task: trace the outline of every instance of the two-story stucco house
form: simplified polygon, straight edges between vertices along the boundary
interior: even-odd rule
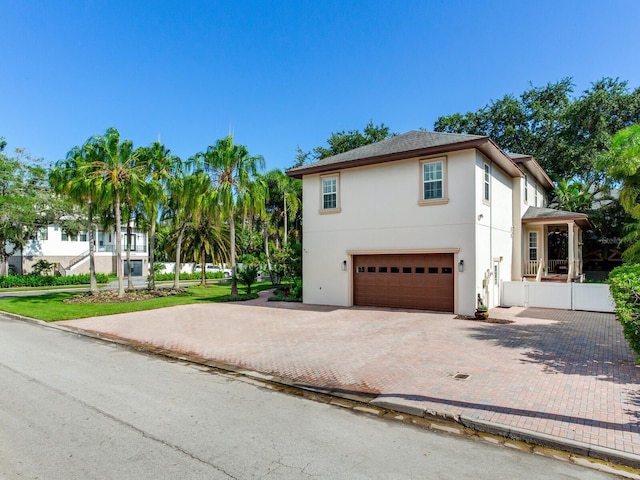
[[[287,175],[303,180],[303,277],[305,303],[345,306],[358,305],[425,309],[472,315],[480,299],[490,307],[500,304],[500,285],[502,280],[521,280],[524,276],[533,282],[553,277],[568,282],[581,278],[580,248],[582,231],[591,225],[585,215],[547,208],[545,193],[554,185],[533,157],[525,155],[510,155],[501,150],[489,137],[483,136],[412,131],[290,170]]]
[[[33,265],[41,259],[57,264],[57,271],[61,274],[71,275],[89,272],[89,239],[86,232],[81,232],[76,235],[71,235],[66,232],[58,225],[49,225],[39,230],[36,238],[27,242],[23,251],[18,250],[9,260],[10,268],[19,273],[29,273]],[[116,272],[116,239],[114,229],[109,230],[97,229],[94,233],[96,243],[95,250],[95,264],[96,272],[109,274]],[[131,236],[131,267],[133,276],[139,276],[146,275],[148,271],[148,260],[147,233],[134,229]],[[124,272],[128,272],[125,256],[127,247],[127,235],[123,226],[122,240]]]

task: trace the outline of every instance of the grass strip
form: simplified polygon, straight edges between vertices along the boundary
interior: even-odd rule
[[[230,285],[210,285],[205,287],[199,286],[192,286],[188,288],[186,293],[146,300],[118,303],[72,304],[63,301],[76,294],[71,292],[45,293],[41,295],[5,298],[0,299],[0,310],[11,313],[50,322],[141,311],[188,304],[220,302],[224,301],[230,295]],[[257,291],[273,288],[269,282],[252,286]]]

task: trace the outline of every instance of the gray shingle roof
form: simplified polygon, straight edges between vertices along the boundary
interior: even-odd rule
[[[403,134],[395,136],[385,140],[357,148],[340,154],[325,158],[313,163],[291,169],[287,172],[294,172],[298,170],[305,170],[311,168],[376,157],[440,146],[487,138],[483,136],[463,134],[433,132],[414,130]]]
[[[573,220],[584,229],[588,229],[592,227],[587,214],[572,212],[555,209],[529,206],[527,210],[522,217],[523,221],[534,221],[538,220],[542,221],[545,220],[549,221],[558,220]]]

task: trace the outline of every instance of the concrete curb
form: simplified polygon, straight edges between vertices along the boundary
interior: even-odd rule
[[[459,422],[466,427],[479,432],[488,433],[544,447],[560,450],[574,454],[597,459],[638,469],[640,469],[640,456],[599,446],[584,443],[552,436],[547,434],[514,427],[510,427],[487,421],[464,416],[460,416]]]
[[[327,402],[339,406],[349,407],[356,411],[378,415],[386,410],[393,414],[404,414],[421,419],[433,419],[437,421],[457,424],[464,428],[477,432],[489,434],[542,447],[612,463],[640,471],[640,456],[633,454],[553,436],[538,432],[507,426],[493,422],[465,416],[456,415],[443,411],[430,410],[394,402],[382,395],[362,394],[304,384],[285,378],[269,374],[264,374],[242,368],[143,344],[136,343],[122,338],[99,334],[76,328],[58,325],[40,320],[6,312],[0,314],[12,319],[26,322],[126,347],[140,352],[207,366],[221,371],[243,376],[258,382],[275,384],[294,389],[305,391],[371,406],[372,408],[361,406],[343,405],[338,401]],[[430,424],[429,428],[436,431],[458,434],[464,434],[462,428],[440,424]],[[635,479],[640,479],[640,472],[627,472],[612,468],[608,468],[609,473]],[[574,458],[574,463],[579,463],[584,466],[606,470],[583,462],[577,462]]]

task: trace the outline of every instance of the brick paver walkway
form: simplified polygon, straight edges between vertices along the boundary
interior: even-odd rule
[[[640,369],[621,332],[621,327],[612,314],[515,307],[492,310],[491,317],[514,320],[509,325],[457,319],[452,315],[425,312],[353,308],[316,307],[297,304],[275,304],[257,300],[253,303],[235,304],[190,305],[151,311],[63,322],[59,324],[120,337],[176,351],[193,354],[220,362],[317,386],[378,395],[382,398],[428,410],[466,416],[640,455]],[[455,379],[456,374],[467,374],[467,379]]]

